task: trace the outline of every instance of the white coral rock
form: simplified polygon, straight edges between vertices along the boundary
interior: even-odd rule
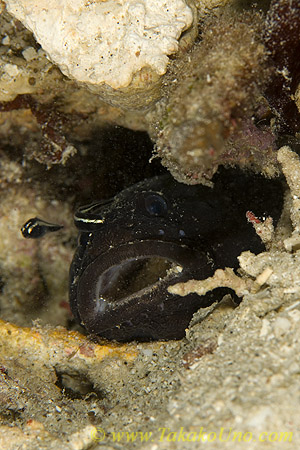
[[[50,59],[59,66],[64,74],[81,82],[93,85],[105,84],[115,89],[119,89],[129,85],[135,73],[146,67],[161,75],[166,72],[168,61],[168,55],[174,53],[178,48],[178,40],[183,31],[191,26],[193,19],[192,11],[183,0],[5,0],[7,10],[33,32],[36,39],[47,53]]]

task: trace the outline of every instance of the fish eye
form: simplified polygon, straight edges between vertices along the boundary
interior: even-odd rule
[[[145,197],[145,207],[148,213],[152,216],[162,216],[166,213],[168,208],[165,199],[161,196],[157,194],[150,194]]]

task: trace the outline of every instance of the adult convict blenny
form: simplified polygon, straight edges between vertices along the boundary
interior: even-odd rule
[[[79,231],[78,245],[70,270],[70,304],[74,317],[92,334],[121,341],[136,339],[181,339],[193,315],[199,308],[208,306],[217,300],[221,300],[228,289],[218,288],[202,296],[193,293],[183,297],[168,292],[168,286],[191,279],[205,279],[213,275],[216,269],[228,267],[238,268],[238,257],[242,251],[249,250],[257,254],[266,249],[245,214],[250,210],[260,217],[272,216],[275,225],[282,210],[282,187],[279,180],[268,180],[261,176],[230,169],[220,171],[214,178],[214,188],[201,185],[185,185],[174,180],[169,174],[161,175],[142,181],[124,190],[111,199],[98,202],[79,208],[75,214],[75,224]]]

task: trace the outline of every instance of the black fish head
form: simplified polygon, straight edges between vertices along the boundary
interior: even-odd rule
[[[75,216],[75,222],[80,232],[79,244],[70,269],[70,304],[74,315],[90,333],[121,341],[135,339],[170,339],[183,337],[191,317],[196,310],[222,298],[217,289],[200,297],[195,294],[181,297],[168,293],[167,286],[193,278],[204,279],[213,275],[215,269],[226,266],[237,267],[237,257],[243,250],[262,251],[264,247],[245,215],[249,204],[254,203],[261,212],[266,198],[270,200],[269,211],[274,212],[273,199],[279,197],[272,184],[263,195],[260,185],[246,181],[250,187],[247,192],[244,178],[228,191],[220,182],[212,189],[201,185],[189,186],[177,182],[168,174],[146,180],[126,189],[112,199],[79,208]],[[263,179],[263,189],[269,186]],[[251,201],[253,194],[256,199]]]
[[[188,186],[178,183],[169,175],[163,175],[139,183],[125,190],[110,200],[80,208],[76,214],[75,221],[81,233],[79,240],[79,247],[71,267],[71,279],[70,296],[73,313],[91,333],[99,334],[105,337],[121,340],[136,338],[172,338],[181,337],[199,301],[196,295],[191,294],[188,299],[174,299],[174,295],[168,293],[167,288],[170,284],[187,280],[200,272],[204,278],[213,274],[215,268],[208,244],[202,238],[214,229],[218,228],[221,217],[218,201],[211,196],[211,189],[203,186]],[[203,305],[212,303],[210,299],[204,301]],[[183,307],[188,300],[191,307]]]
[[[169,175],[163,175],[146,180],[126,189],[111,199],[79,208],[75,222],[80,231],[101,232],[105,237],[102,247],[121,244],[129,240],[151,239],[167,241],[183,242],[200,237],[218,228],[222,217],[222,209],[221,202],[213,196],[210,188],[203,186],[190,186],[177,182]]]

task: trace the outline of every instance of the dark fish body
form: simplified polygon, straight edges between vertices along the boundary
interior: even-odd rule
[[[227,290],[217,289],[202,296],[190,294],[184,298],[168,293],[167,286],[192,279],[204,279],[213,275],[217,268],[238,267],[237,255],[248,249],[257,254],[265,249],[253,226],[246,220],[246,212],[250,210],[258,217],[272,216],[275,223],[279,218],[282,206],[282,188],[280,182],[267,180],[260,176],[244,174],[238,171],[228,170],[216,176],[214,189],[201,185],[189,186],[177,182],[168,174],[148,179],[126,189],[112,199],[80,208],[75,215],[75,223],[79,230],[79,243],[70,270],[70,305],[75,318],[91,333],[110,339],[122,341],[137,339],[175,339],[182,338],[192,316],[199,308],[208,306],[216,300],[220,300]]]

